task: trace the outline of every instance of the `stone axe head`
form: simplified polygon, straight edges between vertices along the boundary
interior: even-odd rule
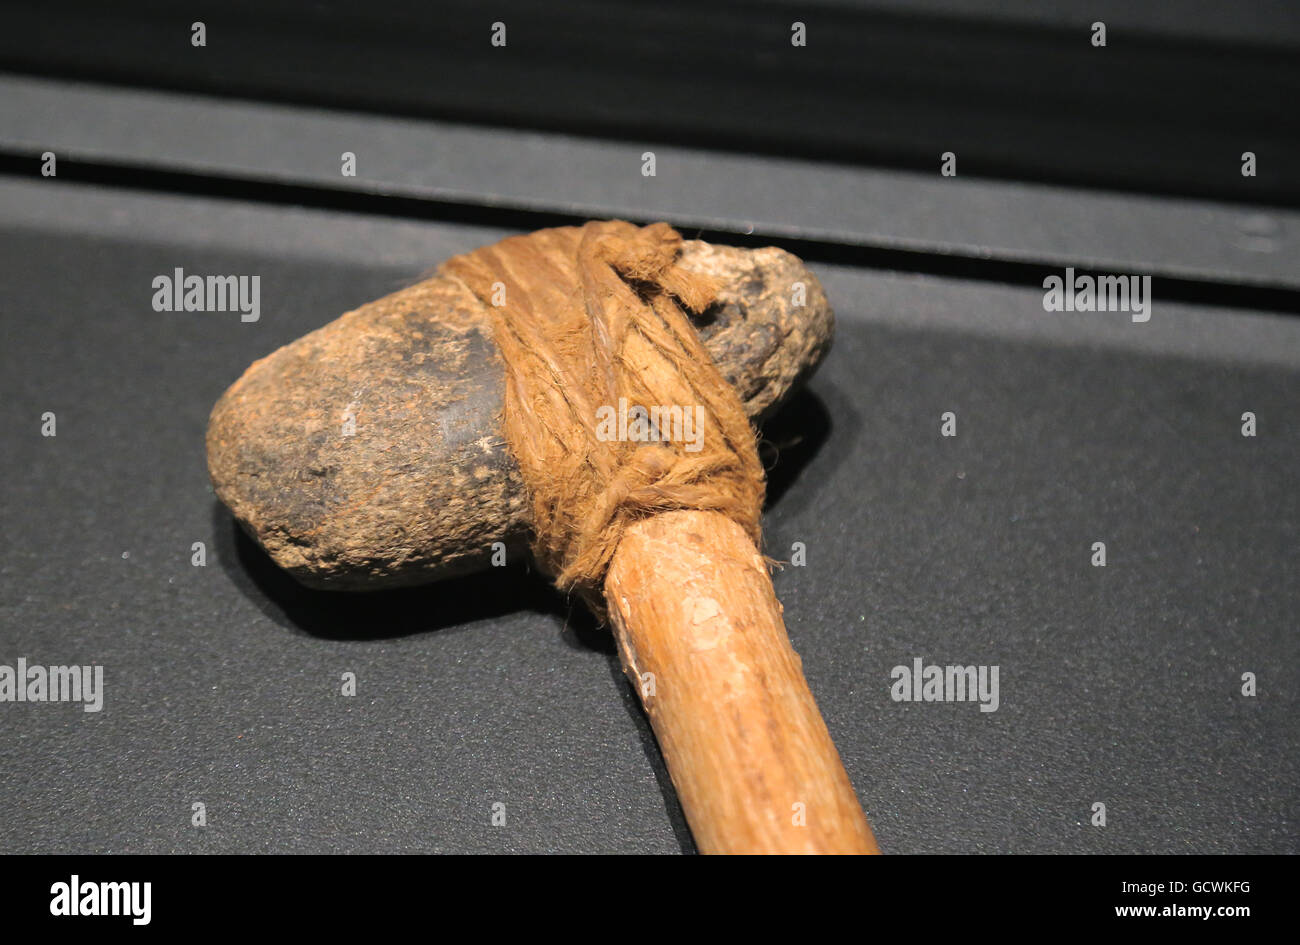
[[[207,435],[208,465],[216,493],[249,535],[282,567],[307,586],[323,589],[374,590],[421,584],[487,567],[496,555],[526,551],[530,510],[519,472],[500,432],[504,369],[481,301],[457,280],[436,276],[356,309],[254,363],[214,406]],[[717,302],[696,321],[705,346],[755,422],[769,416],[814,370],[830,346],[834,317],[819,282],[797,257],[775,247],[751,250],[687,240],[682,248],[682,266],[715,277],[720,287]]]

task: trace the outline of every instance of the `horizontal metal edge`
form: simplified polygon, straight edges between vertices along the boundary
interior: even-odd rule
[[[633,145],[549,134],[362,115],[0,75],[0,151],[34,156],[49,151],[74,160],[346,189],[370,194],[598,217],[663,218],[688,231],[692,227],[925,253],[1286,288],[1300,287],[1300,212],[940,176],[914,173],[666,147]],[[356,177],[341,173],[344,151],[356,155]],[[655,177],[642,175],[646,151],[655,153]]]

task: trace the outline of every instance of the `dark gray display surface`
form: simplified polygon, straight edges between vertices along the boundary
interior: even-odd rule
[[[4,546],[0,554],[0,663],[103,664],[106,704],[97,715],[68,704],[0,704],[0,850],[78,852],[266,851],[675,852],[691,845],[652,737],[604,634],[520,567],[394,597],[340,597],[298,589],[238,533],[207,487],[202,435],[211,403],[250,361],[356,305],[402,285],[441,257],[502,236],[498,231],[136,194],[35,180],[0,184],[0,409],[3,415]],[[1145,326],[1119,315],[1047,315],[1038,290],[818,266],[840,318],[836,347],[811,387],[766,433],[781,448],[766,523],[767,553],[780,559],[804,541],[808,565],[776,574],[793,642],[882,847],[889,852],[1295,852],[1300,750],[1296,712],[1299,419],[1300,325],[1294,319],[1160,304]],[[913,660],[1000,666],[1000,708],[891,702],[890,669]],[[152,311],[150,280],[179,266],[196,273],[260,274],[262,317]],[[1242,412],[1258,415],[1259,436],[1241,437]],[[1108,566],[1091,567],[1092,542],[1106,541]],[[939,436],[944,411],[957,413],[958,436]],[[192,803],[207,804],[208,827],[190,826]],[[206,542],[208,566],[191,566],[192,542]],[[1258,697],[1241,695],[1243,672],[1258,674]],[[43,412],[57,414],[57,437],[40,436]],[[357,696],[340,695],[343,672],[357,674]],[[1094,801],[1107,807],[1107,827],[1089,825]],[[505,804],[506,826],[490,825],[495,802]]]

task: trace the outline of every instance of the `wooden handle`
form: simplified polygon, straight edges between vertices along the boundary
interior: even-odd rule
[[[605,580],[605,591],[624,666],[648,713],[699,849],[705,853],[879,853],[876,843],[788,639],[767,567],[742,528],[715,512],[674,511],[637,522],[626,531]]]

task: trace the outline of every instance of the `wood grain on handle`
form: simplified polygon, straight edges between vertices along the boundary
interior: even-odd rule
[[[879,853],[875,841],[791,646],[767,569],[752,542],[738,525],[716,512],[676,511],[646,519],[629,527],[614,557],[605,582],[606,596],[624,667],[647,710],[699,850],[705,853]]]

